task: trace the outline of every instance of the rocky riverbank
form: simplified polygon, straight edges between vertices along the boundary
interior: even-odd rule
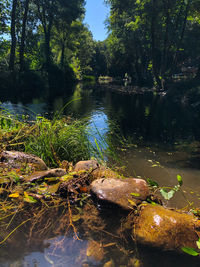
[[[179,211],[163,207],[162,202],[153,192],[145,180],[131,177],[124,177],[106,167],[102,166],[95,160],[81,161],[74,166],[67,161],[63,161],[59,169],[49,169],[46,165],[43,160],[33,155],[15,151],[2,151],[0,155],[0,178],[1,188],[0,195],[2,199],[22,205],[27,203],[39,206],[41,202],[54,198],[61,201],[67,199],[68,205],[75,205],[83,196],[92,201],[94,205],[105,209],[107,214],[118,211],[123,213],[125,223],[129,225],[129,233],[133,238],[133,243],[141,244],[167,251],[172,251],[182,253],[186,249],[193,251],[198,256],[198,242],[200,235],[200,221],[196,216]]]

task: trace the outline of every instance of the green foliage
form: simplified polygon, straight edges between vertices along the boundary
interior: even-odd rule
[[[195,249],[188,247],[184,247],[182,248],[181,248],[184,253],[185,251],[185,253],[190,255],[193,256],[198,256],[199,254]]]
[[[107,63],[108,61],[109,74],[123,77],[122,75],[130,70],[130,74],[137,83],[143,83],[145,80],[152,81],[162,88],[164,79],[169,79],[172,74],[182,72],[181,66],[199,66],[199,61],[197,58],[200,54],[199,46],[200,42],[199,38],[195,39],[197,43],[194,44],[194,36],[200,34],[200,25],[199,0],[193,1],[165,1],[133,0],[129,1],[111,0],[104,1],[111,6],[111,12],[106,24],[110,34],[106,41],[108,50]]]
[[[95,134],[88,124],[88,119],[76,120],[69,118],[61,117],[63,110],[75,100],[70,101],[54,116],[52,120],[39,116],[36,117],[36,121],[28,122],[29,117],[23,116],[12,115],[4,110],[0,110],[0,149],[16,149],[31,153],[36,155],[44,160],[48,166],[59,166],[62,160],[66,160],[75,163],[81,160],[86,160],[92,157],[94,157],[102,161],[106,160],[108,156],[116,161],[118,160],[116,151],[116,147],[113,143],[113,134],[111,139],[109,134],[103,138],[97,128]],[[123,143],[124,139],[120,135],[116,135],[117,142]]]
[[[164,188],[160,189],[160,191],[161,195],[165,198],[163,199],[169,200],[174,196],[175,192],[175,190],[171,189],[173,190],[168,191],[165,189]]]
[[[196,242],[198,249],[200,249],[200,239],[197,241]]]
[[[61,0],[52,1],[40,0],[31,1],[27,0],[19,1],[3,0],[0,4],[0,68],[4,71],[9,68],[13,70],[17,73],[19,71],[25,73],[25,78],[30,74],[29,70],[40,71],[43,79],[51,88],[55,85],[53,76],[58,75],[57,80],[62,81],[61,87],[67,82],[75,80],[82,80],[83,75],[91,75],[93,71],[91,65],[92,58],[95,52],[94,48],[95,44],[91,33],[83,23],[84,8],[85,2],[84,0],[65,1]],[[0,82],[5,89],[14,85],[8,83],[4,83],[4,75],[0,74]],[[31,84],[31,79],[29,83],[25,85],[28,87],[32,86],[40,90],[40,84]],[[52,72],[52,66],[57,66],[60,72],[56,71]],[[21,88],[21,82],[23,87],[24,79],[21,79],[17,85]],[[12,56],[12,67],[10,61]],[[12,37],[10,41],[9,34]],[[17,81],[13,82],[15,86]],[[13,25],[11,30],[10,24]],[[12,9],[14,3],[15,8]]]
[[[179,183],[180,187],[181,186],[183,185],[183,181],[181,176],[179,175],[177,175],[177,179]]]
[[[93,84],[96,80],[97,79],[93,76],[89,75],[84,75],[82,80],[85,81],[89,82],[93,82]]]
[[[147,181],[150,186],[155,188],[159,187],[158,183],[148,178],[147,177]]]
[[[54,121],[54,122],[46,119],[42,117],[37,117],[35,125],[36,129],[31,135],[27,137],[25,145],[25,151],[39,156],[50,166],[57,166],[59,162],[64,159],[75,162],[86,159],[90,158],[90,151],[92,148],[87,138],[87,125],[83,122],[79,121],[75,121],[68,123],[63,119]]]
[[[171,200],[169,199],[173,198],[174,194],[180,190],[182,185],[183,185],[183,181],[181,176],[179,175],[177,175],[177,179],[179,184],[174,186],[175,187],[169,188],[171,187],[162,187],[160,188],[157,182],[154,181],[148,178],[147,181],[150,187],[151,187],[155,190],[159,190],[160,193],[165,200]]]

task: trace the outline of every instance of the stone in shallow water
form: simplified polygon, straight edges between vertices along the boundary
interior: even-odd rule
[[[74,167],[74,171],[91,171],[98,168],[99,166],[98,162],[94,160],[88,160],[86,161],[79,161]]]
[[[91,242],[90,240],[87,247],[87,251],[86,254],[89,262],[99,263],[100,262],[103,260],[104,256],[105,253],[101,243],[99,243],[95,241],[91,240]]]
[[[147,204],[149,205],[142,205],[139,211],[139,215],[136,219],[133,234],[138,242],[142,244],[166,250],[172,250],[182,252],[181,248],[186,247],[197,248],[196,242],[199,238],[200,234],[200,220],[198,220],[193,216],[188,214],[180,213],[176,211],[168,209],[158,205],[155,206]]]
[[[92,182],[91,187],[91,193],[95,195],[96,196],[98,200],[120,206],[124,209],[128,210],[132,209],[132,207],[137,205],[141,203],[143,201],[147,199],[147,198],[150,194],[147,184],[144,180],[140,179],[131,178],[121,179],[110,178],[106,179],[102,178],[104,179],[99,179]]]
[[[16,168],[20,168],[24,163],[27,164],[29,163],[34,166],[35,170],[41,171],[43,170],[47,170],[47,167],[43,160],[38,157],[34,155],[22,152],[14,151],[4,151],[0,153],[0,162],[8,164],[9,167]]]
[[[45,171],[41,171],[35,172],[29,176],[27,178],[26,176],[26,181],[33,182],[37,180],[38,180],[50,177],[61,177],[67,174],[67,171],[66,173],[65,169],[58,168],[56,169],[52,169]]]

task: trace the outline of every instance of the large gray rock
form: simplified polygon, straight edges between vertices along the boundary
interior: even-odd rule
[[[14,168],[18,168],[22,167],[23,164],[31,164],[34,168],[34,169],[39,171],[46,170],[47,170],[47,167],[43,160],[38,157],[34,155],[22,152],[14,151],[4,151],[0,153],[0,162],[8,165],[8,167]]]
[[[146,182],[147,181],[145,181],[141,179],[129,178],[124,179],[120,178],[121,179],[111,178],[106,179],[102,178],[104,179],[98,179],[92,182],[91,187],[91,193],[96,196],[97,199],[102,202],[107,202],[108,204],[112,204],[117,205],[123,208],[124,209],[129,210],[133,208],[133,206],[136,206],[146,199],[150,194],[148,186]]]

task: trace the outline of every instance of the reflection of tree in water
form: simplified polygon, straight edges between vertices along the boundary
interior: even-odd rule
[[[127,95],[120,96],[120,94],[112,93],[108,99],[107,105],[113,108],[107,108],[107,114],[110,120],[115,120],[119,125],[123,134],[126,136],[134,136],[137,138],[141,138],[145,141],[162,142],[172,143],[181,140],[185,140],[195,138],[200,138],[199,129],[195,114],[192,110],[180,103],[178,103],[172,99],[158,95],[156,95],[152,92],[139,94]]]

